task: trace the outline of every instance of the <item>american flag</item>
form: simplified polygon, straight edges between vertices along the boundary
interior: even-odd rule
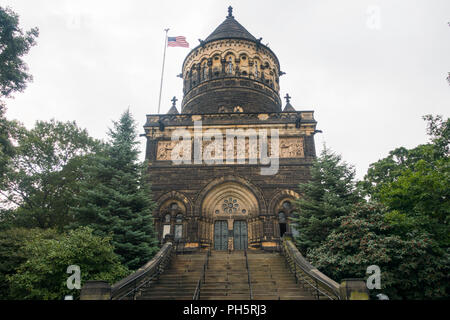
[[[178,36],[176,37],[168,37],[168,47],[184,47],[189,48],[189,44],[184,36]]]

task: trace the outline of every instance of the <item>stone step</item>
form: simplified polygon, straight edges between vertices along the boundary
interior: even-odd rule
[[[261,251],[248,251],[248,258],[254,299],[283,300],[290,300],[315,299],[314,294],[300,285],[295,283],[295,278],[290,272],[282,256],[277,253],[265,253]],[[205,278],[206,282],[202,285],[201,300],[248,300],[250,292],[248,284],[248,274],[244,252],[213,252],[209,258]],[[142,289],[140,299],[163,299],[168,300],[191,299],[202,273],[205,260],[205,253],[196,255],[181,255],[175,256],[169,269],[150,287]]]

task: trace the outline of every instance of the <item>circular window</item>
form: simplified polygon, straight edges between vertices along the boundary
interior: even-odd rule
[[[230,197],[231,198],[225,199],[224,200],[222,206],[223,212],[228,214],[237,213],[237,211],[239,208],[239,204],[237,200]]]
[[[288,201],[283,202],[283,206],[282,204],[283,208],[285,208],[287,210],[289,210],[291,207],[291,203]]]

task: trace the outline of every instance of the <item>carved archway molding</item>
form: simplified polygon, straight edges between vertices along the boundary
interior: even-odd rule
[[[227,219],[230,218],[247,219],[251,217],[257,217],[259,214],[259,209],[258,202],[254,194],[247,188],[235,182],[224,182],[214,188],[207,194],[202,203],[202,209],[201,213],[203,217]]]
[[[170,205],[171,202],[175,202],[184,206],[186,215],[188,216],[192,215],[192,210],[193,208],[191,200],[182,193],[181,193],[177,191],[172,191],[170,192],[165,194],[158,198],[156,202],[157,204],[156,216],[159,217],[161,213],[162,212],[163,212],[166,206]]]
[[[292,190],[286,189],[276,192],[275,196],[273,196],[269,203],[269,213],[274,214],[276,213],[277,209],[277,208],[283,201],[288,200],[294,201],[300,198],[300,194]]]
[[[253,185],[250,181],[238,176],[225,176],[223,177],[217,178],[212,181],[206,186],[202,190],[199,194],[195,202],[194,209],[194,214],[198,216],[203,215],[202,209],[204,208],[204,203],[206,198],[206,205],[212,207],[214,202],[211,199],[210,203],[208,198],[213,199],[210,194],[217,194],[222,199],[226,193],[225,191],[228,186],[230,189],[230,195],[234,195],[243,199],[248,206],[252,216],[266,214],[267,208],[264,196],[257,186]]]

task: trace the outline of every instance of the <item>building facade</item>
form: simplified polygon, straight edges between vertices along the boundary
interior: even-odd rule
[[[294,201],[299,197],[297,185],[310,179],[309,170],[315,155],[314,135],[317,129],[313,111],[296,111],[290,103],[288,94],[283,108],[280,93],[280,63],[272,50],[248,32],[234,17],[230,6],[227,18],[212,33],[187,55],[183,63],[181,76],[184,84],[181,112],[177,110],[175,97],[171,108],[166,115],[148,115],[144,127],[147,140],[146,155],[154,199],[157,205],[154,215],[156,228],[161,241],[168,235],[187,248],[211,247],[216,250],[241,250],[247,248],[274,247],[285,232],[296,232],[289,219],[294,211]]]

